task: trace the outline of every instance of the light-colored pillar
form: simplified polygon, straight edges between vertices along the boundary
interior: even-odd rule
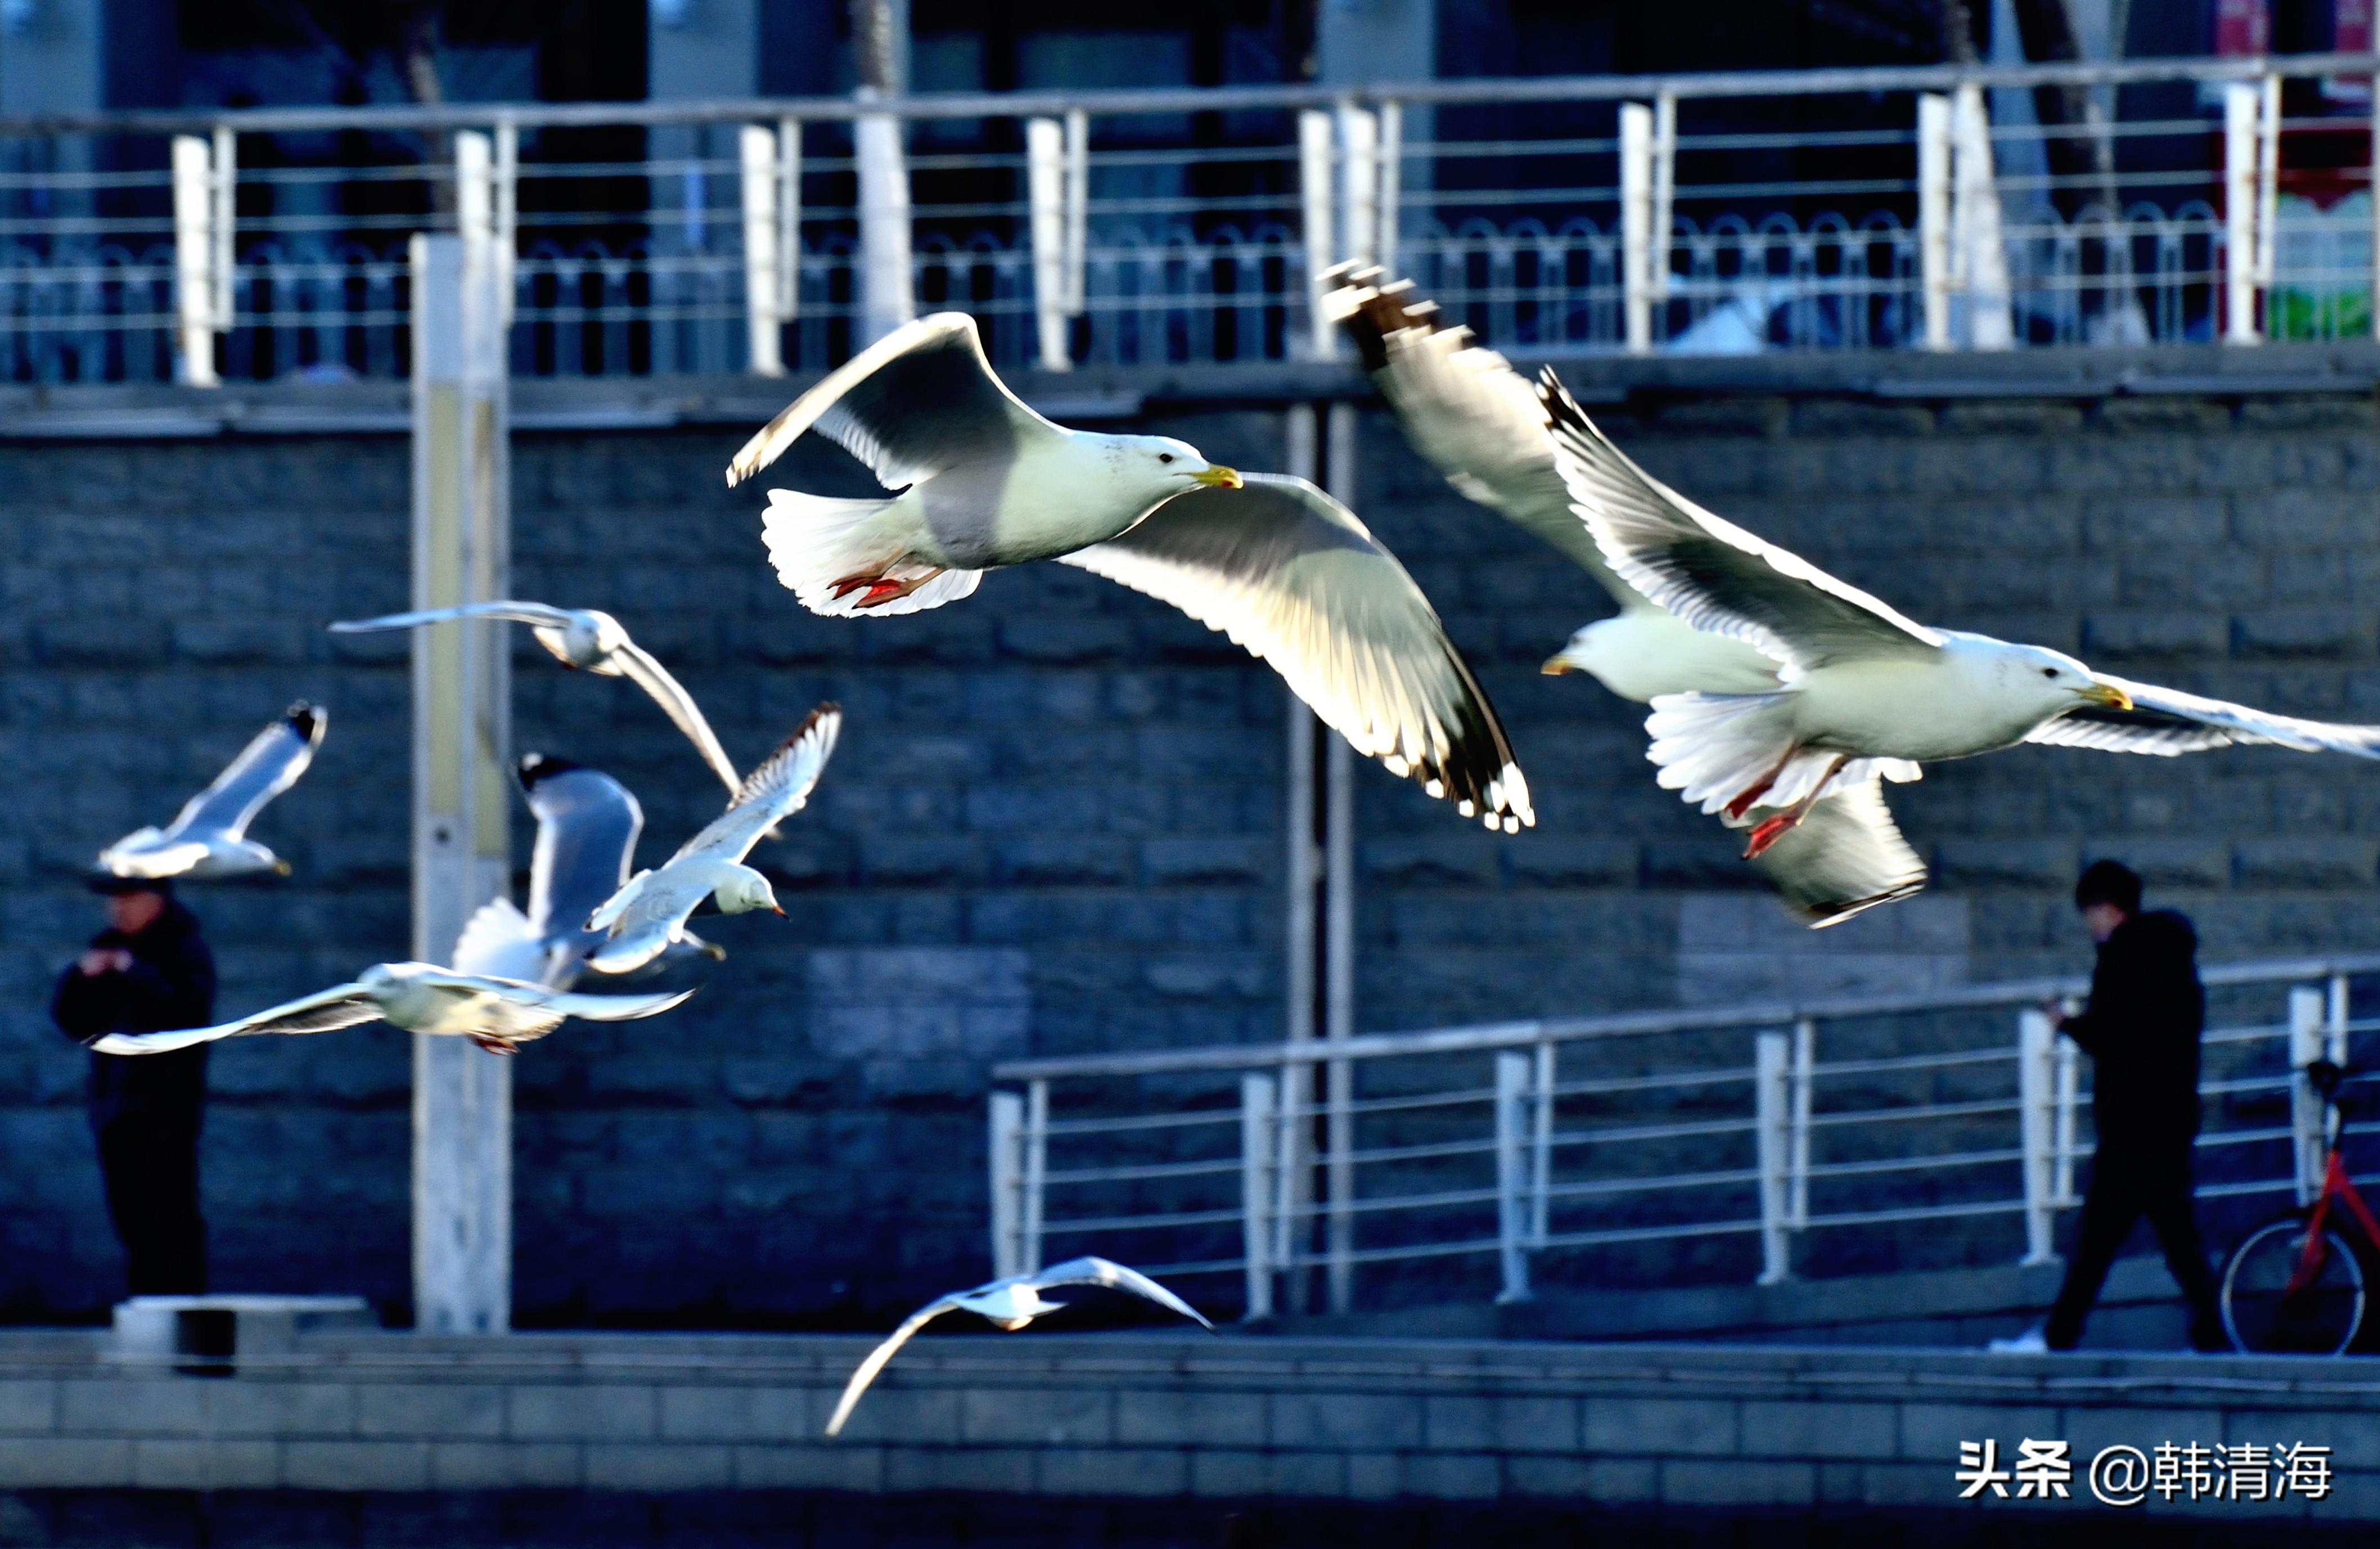
[[[508,586],[508,422],[499,268],[489,242],[417,235],[410,243],[413,306],[413,604],[418,610],[503,597]],[[478,622],[440,624],[413,635],[414,760],[413,955],[423,962],[446,962],[466,920],[479,905],[509,889],[509,672],[505,624]],[[460,1038],[415,1037],[413,1125],[414,1286],[417,1329],[437,1333],[495,1333],[508,1328],[511,1289],[511,1062]]]
[[[1329,734],[1324,774],[1324,1036],[1342,1044],[1354,1035],[1355,990],[1354,830],[1352,748],[1343,736]],[[1327,1141],[1330,1201],[1327,1252],[1330,1305],[1334,1313],[1352,1311],[1355,1248],[1354,1075],[1353,1061],[1336,1058],[1327,1065]],[[1333,403],[1327,411],[1326,486],[1334,498],[1352,508],[1356,504],[1357,419],[1353,404]]]

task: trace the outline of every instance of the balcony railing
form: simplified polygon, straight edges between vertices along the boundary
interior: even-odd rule
[[[965,309],[982,320],[997,363],[1052,369],[1274,362],[1332,354],[1310,305],[1310,275],[1336,260],[1370,259],[1407,274],[1494,345],[1527,355],[1995,349],[2034,346],[2364,339],[2374,337],[2373,55],[2300,55],[2260,60],[1422,82],[1341,91],[1305,87],[747,102],[151,113],[0,124],[0,379],[27,382],[402,376],[407,365],[408,236],[430,229],[478,234],[511,272],[511,368],[532,377],[820,370],[909,309]]]

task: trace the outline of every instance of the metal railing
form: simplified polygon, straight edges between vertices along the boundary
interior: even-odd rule
[[[1532,1258],[1552,1252],[1650,1245],[1695,1251],[1718,1240],[1757,1238],[1760,1281],[1790,1278],[1800,1240],[1980,1216],[2021,1218],[2025,1264],[2051,1261],[2056,1212],[2074,1204],[2082,1061],[2037,1007],[2086,987],[2080,980],[2031,980],[1919,995],[1636,1013],[1307,1041],[1006,1062],[990,1101],[990,1195],[996,1274],[1038,1268],[1049,1240],[1126,1257],[1162,1276],[1234,1275],[1244,1283],[1246,1316],[1269,1315],[1309,1270],[1348,1287],[1358,1266],[1493,1258],[1500,1301],[1529,1297]],[[2380,955],[2230,963],[2204,972],[2219,1008],[2204,1037],[2204,1095],[2213,1114],[2198,1143],[2204,1197],[2273,1193],[2309,1201],[2323,1177],[2322,1102],[2301,1072],[2317,1057],[2346,1064],[2350,1035],[2380,1023],[2349,1019],[2348,975],[2380,972]],[[1317,1081],[1334,1065],[1352,1079]]]
[[[1310,275],[1338,259],[1373,259],[1409,274],[1494,345],[1532,353],[1937,349],[2374,337],[2373,55],[2303,55],[2258,60],[1418,82],[1343,90],[1300,87],[735,102],[136,113],[0,124],[0,379],[29,381],[403,375],[408,236],[481,224],[511,265],[511,364],[517,374],[560,376],[820,370],[916,308],[972,310],[1002,366],[1267,363],[1333,351],[1310,299]],[[2080,115],[2045,127],[2031,103],[2057,97]]]

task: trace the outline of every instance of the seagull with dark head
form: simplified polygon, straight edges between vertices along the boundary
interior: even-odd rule
[[[210,785],[188,800],[167,829],[145,827],[124,837],[99,854],[100,870],[117,877],[207,879],[269,872],[285,875],[291,868],[267,847],[246,837],[247,828],[267,804],[295,784],[309,767],[327,730],[327,710],[300,700],[258,733]]]

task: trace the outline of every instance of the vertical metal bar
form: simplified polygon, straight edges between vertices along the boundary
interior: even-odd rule
[[[1087,111],[1070,110],[1065,116],[1065,164],[1064,191],[1066,309],[1069,317],[1081,316],[1087,309],[1087,242],[1088,167]]]
[[[2052,1204],[2058,1208],[2070,1208],[2079,1204],[2074,1183],[2078,1128],[2081,1052],[2071,1039],[2054,1039],[2055,1089],[2055,1140]]]
[[[1321,850],[1317,839],[1318,748],[1322,732],[1313,712],[1293,694],[1287,694],[1284,716],[1286,763],[1284,932],[1285,1039],[1293,1044],[1318,1036]],[[1275,1259],[1290,1276],[1287,1289],[1290,1311],[1307,1311],[1307,1274],[1295,1261],[1310,1250],[1314,1192],[1313,1144],[1309,1117],[1317,1071],[1310,1064],[1284,1065],[1279,1096],[1284,1131],[1279,1151],[1284,1199],[1279,1214],[1281,1247]],[[1292,475],[1312,480],[1320,474],[1317,409],[1297,404],[1284,413],[1285,466]]]
[[[493,241],[494,215],[492,184],[492,149],[489,137],[475,131],[457,131],[452,138],[457,231],[468,245],[478,245],[483,248]]]
[[[780,282],[777,137],[768,127],[748,124],[739,127],[738,141],[748,371],[765,377],[783,376]]]
[[[778,268],[776,277],[777,314],[782,322],[791,322],[799,316],[802,200],[802,123],[795,117],[783,117],[777,122],[777,177],[776,206],[778,220],[776,248]]]
[[[2256,282],[2268,295],[2276,283],[2277,209],[2277,166],[2280,124],[2280,79],[2277,74],[2266,74],[2259,83],[2258,112],[2256,218]],[[2272,332],[2272,319],[2268,316],[2265,332],[2269,336]]]
[[[1392,100],[1378,104],[1379,172],[1376,225],[1376,260],[1393,274],[1403,272],[1399,255],[1403,145],[1402,104]]]
[[[1269,1216],[1275,1194],[1276,1088],[1272,1078],[1257,1072],[1243,1075],[1241,1122],[1245,1290],[1245,1319],[1269,1318],[1273,1311],[1273,1268],[1269,1256],[1274,1233]]]
[[[1017,1093],[995,1090],[989,1097],[988,1177],[990,1212],[990,1247],[994,1278],[1023,1274],[1021,1243],[1022,1132],[1024,1126],[1024,1098]]]
[[[2349,1038],[2348,1029],[2350,1004],[2348,975],[2335,973],[2328,978],[2325,1014],[2325,1055],[2330,1061],[2344,1068],[2348,1066]]]
[[[1632,353],[1645,354],[1651,348],[1651,285],[1650,266],[1653,140],[1653,112],[1642,103],[1625,103],[1619,108],[1621,259],[1625,346]]]
[[[1527,1110],[1531,1081],[1531,1058],[1523,1051],[1504,1050],[1496,1055],[1493,1114],[1500,1259],[1502,1284],[1495,1301],[1504,1304],[1530,1300],[1527,1252],[1531,1242],[1526,1145],[1528,1130]]]
[[[2038,1265],[2058,1262],[2055,1247],[2057,1100],[2054,1045],[2057,1035],[2046,1014],[2038,1010],[2025,1010],[2019,1014],[2017,1047],[2022,1175],[2027,1247],[2021,1264]]]
[[[1531,1192],[1533,1201],[1529,1239],[1533,1247],[1543,1248],[1549,1231],[1550,1170],[1558,1053],[1551,1040],[1536,1045],[1533,1097]]]
[[[237,159],[237,136],[230,127],[218,124],[212,131],[212,246],[213,323],[218,332],[230,332],[237,318],[236,283]]]
[[[2325,1158],[2325,1104],[2307,1074],[2307,1067],[2325,1057],[2327,1045],[2323,991],[2301,986],[2290,991],[2289,1006],[2291,1125],[2297,1203],[2301,1206],[2310,1204],[2321,1190]]]
[[[1019,1238],[1020,1273],[1034,1273],[1042,1267],[1042,1242],[1046,1189],[1050,1083],[1044,1078],[1028,1082],[1024,1140]]]
[[[1797,1231],[1807,1227],[1815,1031],[1815,1022],[1804,1018],[1796,1023],[1791,1046],[1789,1163],[1790,1178],[1789,1223]]]
[[[1951,108],[1949,97],[1931,93],[1918,96],[1916,142],[1919,192],[1919,263],[1924,312],[1924,344],[1930,350],[1947,350],[1952,347],[1949,300],[1952,278],[1951,213]]]
[[[413,604],[421,610],[501,597],[509,589],[506,362],[488,241],[418,235],[411,241],[413,358]],[[446,962],[464,923],[480,904],[509,889],[509,672],[504,625],[469,620],[418,630],[412,639],[414,724],[413,955],[421,962]],[[499,1332],[508,1326],[511,1275],[511,1062],[458,1038],[414,1037],[414,1282],[417,1328],[426,1332]]]
[[[1673,92],[1666,91],[1657,94],[1654,116],[1651,176],[1652,189],[1649,229],[1648,276],[1650,297],[1656,304],[1666,301],[1670,294],[1675,178],[1677,100]]]
[[[1334,114],[1339,144],[1339,202],[1342,227],[1337,253],[1341,260],[1375,263],[1378,250],[1378,122],[1373,114],[1350,103],[1342,102]]]
[[[503,322],[509,327],[515,313],[516,283],[518,188],[518,125],[508,117],[499,119],[494,127],[493,211],[493,238],[497,269],[496,285],[501,303]]]
[[[2224,338],[2227,344],[2244,345],[2262,342],[2255,315],[2258,197],[2258,125],[2261,93],[2252,82],[2230,82],[2224,87],[2224,155],[2227,309]]]
[[[1291,1312],[1303,1313],[1307,1305],[1305,1268],[1297,1261],[1308,1250],[1311,1191],[1309,1114],[1303,1094],[1310,1092],[1314,1075],[1311,1065],[1285,1060],[1276,1077],[1271,1154],[1275,1164],[1271,1247],[1268,1258],[1277,1273],[1287,1276]]]
[[[210,232],[214,208],[211,185],[210,151],[207,140],[194,136],[176,136],[171,144],[176,295],[179,327],[181,377],[185,385],[211,387],[220,384],[214,359],[213,327],[216,298],[212,272],[214,249]]]
[[[1068,345],[1069,284],[1067,274],[1064,130],[1058,119],[1035,116],[1026,124],[1029,239],[1031,245],[1038,366],[1046,371],[1071,370],[1071,352]]]
[[[1325,778],[1324,930],[1324,1034],[1328,1040],[1342,1043],[1353,1036],[1355,996],[1354,930],[1353,751],[1342,736],[1328,736]],[[1330,1305],[1335,1313],[1351,1311],[1353,1295],[1355,1188],[1354,1165],[1354,1067],[1350,1060],[1335,1059],[1329,1062],[1326,1141],[1329,1176],[1328,1268]],[[1359,502],[1354,476],[1357,464],[1355,408],[1349,403],[1333,403],[1328,412],[1325,486],[1335,498],[1353,508]]]
[[[1337,347],[1336,333],[1319,302],[1318,276],[1334,263],[1333,166],[1332,124],[1330,114],[1310,110],[1300,113],[1298,120],[1302,234],[1308,281],[1305,288],[1309,317],[1308,355],[1314,359],[1330,358]]]
[[[888,114],[871,113],[857,117],[854,130],[859,189],[859,219],[862,247],[862,333],[869,343],[915,318],[914,280],[911,251],[911,204],[901,120]]]
[[[1790,1035],[1772,1029],[1755,1035],[1755,1118],[1763,1260],[1758,1284],[1777,1284],[1791,1278],[1788,1169],[1790,1148]]]
[[[1952,96],[1953,165],[1952,170],[1953,209],[1957,272],[1964,277],[1967,297],[1968,344],[1977,350],[2008,349],[2014,344],[2008,268],[1989,121],[1981,86],[1967,83],[1957,88]]]

